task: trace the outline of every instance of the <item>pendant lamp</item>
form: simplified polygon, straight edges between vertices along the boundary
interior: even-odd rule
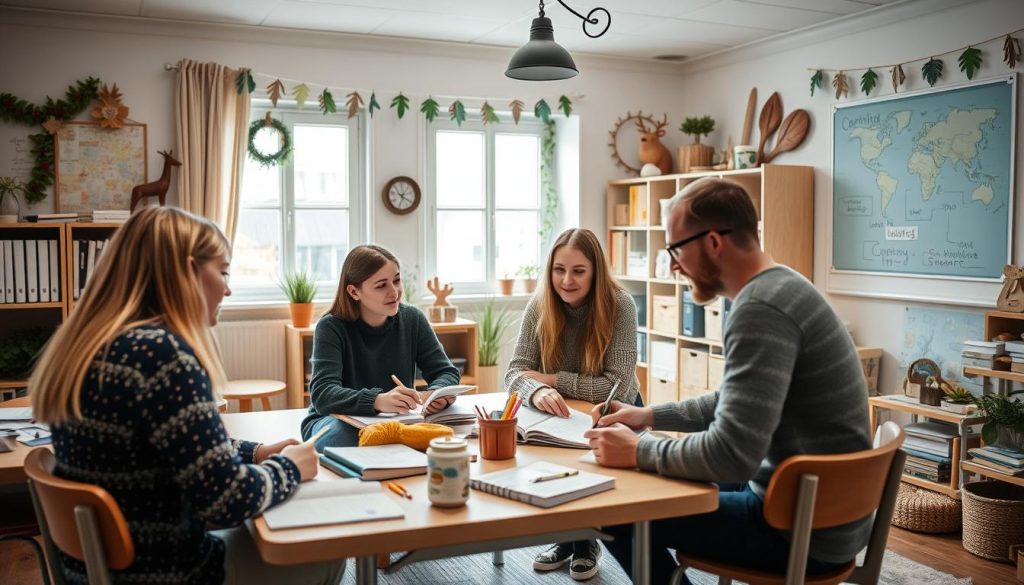
[[[540,0],[539,16],[532,21],[529,42],[516,51],[511,60],[505,73],[507,77],[523,80],[534,81],[560,80],[575,77],[579,72],[569,52],[554,41],[553,27],[550,19],[545,16],[543,0]],[[610,26],[610,14],[606,9],[598,7],[590,11],[586,17],[573,10],[561,0],[557,0],[560,4],[583,21],[583,32],[593,39],[604,34]],[[604,20],[594,15],[604,14]]]

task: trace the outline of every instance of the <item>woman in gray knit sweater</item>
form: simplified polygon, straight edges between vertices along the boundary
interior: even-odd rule
[[[616,399],[628,403],[639,403],[639,381],[636,375],[637,353],[637,314],[633,299],[613,278],[598,239],[588,229],[569,229],[558,236],[549,255],[542,285],[525,310],[519,335],[505,379],[506,391],[518,393],[525,403],[540,410],[561,416],[569,416],[565,397],[594,403],[603,402],[615,384],[619,383]],[[535,558],[533,569],[544,571],[557,569],[570,562],[570,575],[577,580],[587,580],[597,573],[601,548],[595,540],[555,544]]]

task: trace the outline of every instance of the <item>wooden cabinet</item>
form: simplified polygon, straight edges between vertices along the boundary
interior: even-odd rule
[[[286,324],[285,349],[287,380],[287,408],[305,408],[308,404],[308,386],[311,375],[310,361],[314,331],[313,327],[297,328],[290,324]],[[477,325],[475,321],[460,318],[452,323],[433,323],[431,324],[449,359],[461,358],[466,361],[460,383],[472,385],[477,384],[478,358]],[[425,385],[425,381],[417,379],[416,386]]]
[[[811,280],[813,267],[813,167],[772,164],[757,168],[729,171],[680,174],[612,181],[608,184],[607,203],[609,262],[616,277],[644,306],[638,308],[638,314],[646,316],[639,325],[646,347],[638,348],[640,355],[651,356],[651,343],[668,342],[675,345],[672,367],[677,375],[665,376],[664,364],[659,363],[656,377],[647,362],[639,362],[637,372],[645,402],[656,403],[673,396],[692,396],[701,394],[701,388],[693,388],[692,381],[704,377],[713,378],[706,373],[695,371],[693,377],[680,370],[686,366],[682,357],[688,349],[707,353],[710,360],[721,359],[723,347],[720,335],[714,340],[716,326],[725,321],[726,308],[719,311],[723,321],[712,324],[711,331],[698,337],[684,335],[684,313],[683,294],[689,287],[687,281],[670,273],[664,259],[659,263],[658,252],[666,248],[666,231],[661,222],[661,204],[692,182],[708,176],[724,178],[738,183],[748,194],[758,214],[758,225],[762,248],[778,262],[789,266]],[[693,360],[694,367],[700,368],[714,362]]]

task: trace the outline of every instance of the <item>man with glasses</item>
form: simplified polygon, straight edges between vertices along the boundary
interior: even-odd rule
[[[757,213],[747,193],[735,182],[710,178],[693,183],[670,200],[663,218],[673,270],[689,279],[693,300],[706,305],[720,295],[734,300],[724,336],[725,371],[720,389],[695,398],[641,408],[615,402],[609,415],[593,414],[600,427],[586,433],[600,465],[641,469],[672,477],[716,482],[720,489],[719,509],[713,513],[651,522],[651,583],[667,583],[676,564],[668,549],[759,570],[785,571],[789,545],[789,535],[770,527],[764,519],[762,501],[771,475],[781,461],[793,455],[843,453],[869,449],[867,389],[855,347],[844,326],[818,290],[799,273],[776,263],[760,248]],[[840,527],[813,531],[807,572],[826,572],[850,561],[867,543],[871,522],[869,517]],[[617,538],[606,545],[628,573],[631,569],[631,525],[604,528]],[[637,435],[635,431],[646,428],[690,433],[676,439]]]

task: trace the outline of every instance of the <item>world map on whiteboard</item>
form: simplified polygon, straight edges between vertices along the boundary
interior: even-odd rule
[[[1013,86],[1005,78],[991,82],[838,108],[833,116],[833,268],[841,270],[974,278],[998,278],[1008,256],[1012,161]]]

